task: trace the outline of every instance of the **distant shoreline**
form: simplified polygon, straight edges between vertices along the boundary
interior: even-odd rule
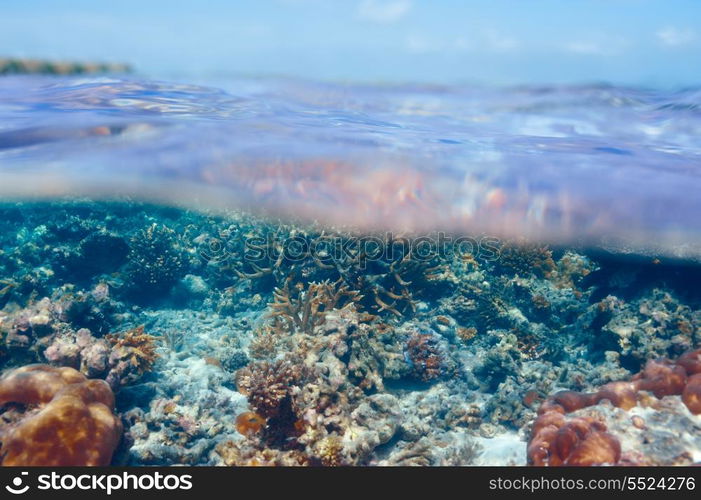
[[[12,58],[0,58],[0,75],[19,74],[73,75],[82,74],[113,73],[132,73],[132,68],[129,64],[119,63],[85,62],[61,61],[54,61],[38,59]]]

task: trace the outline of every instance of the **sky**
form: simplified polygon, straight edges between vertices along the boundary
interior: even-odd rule
[[[169,0],[3,0],[0,4],[0,56],[129,62],[143,75],[164,78],[195,79],[247,75],[281,75],[318,80],[384,82],[511,84],[585,83],[600,82],[630,85],[679,87],[701,84],[701,0],[217,0],[199,1]]]

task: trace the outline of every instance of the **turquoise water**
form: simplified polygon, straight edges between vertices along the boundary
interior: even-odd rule
[[[346,85],[277,79],[233,79],[202,86],[112,78],[7,77],[0,80],[0,406],[0,455],[4,465],[87,463],[77,450],[95,451],[91,465],[607,465],[687,465],[701,461],[701,408],[695,407],[701,369],[701,298],[700,91],[660,91],[606,86],[524,87],[516,88]],[[51,447],[30,429],[62,405],[63,384],[87,384],[93,378],[108,398],[83,393],[83,404],[102,404],[104,432],[89,442]],[[17,395],[34,384],[57,389],[33,401]],[[565,419],[544,434],[541,418],[555,407]],[[568,452],[551,439],[550,430],[574,441]],[[76,436],[74,421],[51,421]]]

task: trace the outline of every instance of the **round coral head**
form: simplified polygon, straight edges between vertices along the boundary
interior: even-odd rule
[[[254,412],[245,412],[237,416],[236,421],[236,428],[238,432],[246,436],[258,433],[266,426],[266,420],[261,416]]]

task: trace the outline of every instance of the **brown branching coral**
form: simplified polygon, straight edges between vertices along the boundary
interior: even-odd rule
[[[256,413],[266,419],[279,416],[282,410],[283,403],[288,397],[293,386],[302,379],[303,371],[300,365],[292,363],[288,360],[284,359],[272,363],[265,361],[251,364],[239,370],[236,375],[236,384],[239,391],[247,397],[250,405]]]
[[[394,290],[388,290],[378,285],[373,288],[373,295],[378,314],[386,311],[391,313],[400,318],[404,315],[399,309],[405,312],[409,310],[416,314],[418,301],[413,299],[413,297],[407,286],[403,286],[399,294],[395,293]]]
[[[398,285],[405,287],[413,284],[417,281],[425,282],[437,279],[444,273],[448,271],[448,266],[438,260],[437,254],[430,254],[424,258],[416,257],[414,248],[405,254],[401,259],[392,261],[389,266],[389,273],[395,280]]]
[[[110,341],[113,346],[113,350],[123,351],[124,355],[119,357],[127,360],[132,366],[143,372],[150,371],[158,356],[156,349],[156,337],[149,335],[144,332],[144,326],[141,325],[120,335],[107,335],[106,338]]]
[[[329,435],[316,443],[316,450],[315,455],[319,457],[322,465],[328,467],[335,467],[343,465],[343,455],[342,457],[343,445],[339,436],[335,435]]]
[[[556,268],[556,264],[552,257],[552,252],[548,247],[525,243],[510,243],[503,246],[500,253],[499,266],[509,271],[524,277],[534,275],[538,277],[548,277]]]
[[[253,332],[253,337],[249,345],[249,353],[252,359],[262,359],[273,358],[277,352],[279,331],[278,325],[274,323],[273,325],[264,325]]]
[[[388,312],[398,318],[416,313],[419,301],[414,297],[414,292],[420,292],[425,290],[428,284],[434,282],[438,283],[444,274],[450,270],[446,264],[437,264],[437,257],[423,259],[416,257],[412,251],[409,251],[400,258],[392,261],[387,265],[385,274],[370,277],[368,281],[373,302],[371,308],[378,313]],[[393,241],[388,241],[387,245],[392,245]]]
[[[218,276],[227,275],[226,283],[247,286],[266,293],[276,286],[275,302],[283,302],[288,291],[293,302],[300,293],[293,285],[297,280],[318,285],[325,283],[342,283],[358,295],[353,299],[361,310],[382,312],[398,317],[414,315],[417,311],[418,297],[431,294],[444,294],[449,287],[444,285],[458,281],[446,259],[433,248],[424,248],[421,241],[413,240],[409,237],[377,234],[361,235],[335,231],[313,226],[299,227],[261,222],[245,229],[239,226],[220,231],[214,255],[204,252],[212,265],[217,265],[220,271],[229,271]],[[231,286],[225,289],[232,295],[236,288]]]
[[[290,288],[290,282],[288,278],[283,286],[274,290],[274,301],[269,305],[272,317],[278,318],[285,323],[290,331],[298,331],[308,334],[312,334],[317,326],[323,324],[327,313],[334,309],[341,309],[359,301],[362,297],[358,291],[351,290],[339,280],[333,283],[326,281],[319,283],[310,283],[306,290],[300,285]]]
[[[238,277],[245,280],[251,280],[264,277],[265,276],[273,274],[273,268],[263,268],[253,263],[249,263],[254,270],[254,273],[246,273],[235,269],[235,271]]]
[[[26,412],[2,430],[0,452],[3,466],[108,466],[121,437],[122,429],[120,420],[113,415],[114,405],[114,396],[108,385],[102,380],[90,380],[72,368],[58,368],[45,365],[30,365],[10,371],[0,379],[0,404],[14,403],[25,406]]]
[[[108,362],[111,368],[106,379],[110,386],[114,388],[132,383],[138,380],[147,372],[151,370],[158,356],[157,352],[156,337],[146,334],[143,325],[121,334],[113,334],[105,336],[111,344],[111,349]]]
[[[226,465],[323,465],[330,466],[367,464],[374,448],[389,441],[396,432],[399,419],[396,398],[385,394],[367,395],[349,379],[349,365],[354,361],[347,361],[350,337],[359,329],[370,329],[369,325],[355,323],[350,327],[346,318],[358,316],[351,308],[332,312],[323,328],[324,335],[294,334],[298,343],[293,353],[276,362],[264,361],[255,362],[237,372],[236,380],[239,391],[247,396],[251,412],[244,417],[242,439],[221,443],[216,451]],[[399,351],[397,362],[408,370],[408,366]],[[255,428],[249,430],[251,421]],[[264,427],[259,427],[264,419]]]
[[[17,286],[18,285],[14,281],[1,279],[3,280],[0,280],[0,297],[2,297],[6,294],[11,290]]]

